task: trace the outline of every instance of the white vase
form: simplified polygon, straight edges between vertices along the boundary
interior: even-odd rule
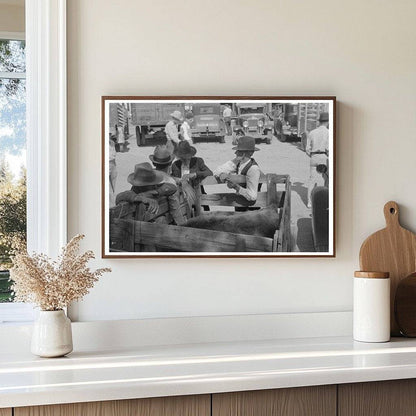
[[[57,311],[40,311],[39,318],[35,321],[33,329],[31,348],[32,353],[41,357],[47,357],[47,358],[64,356],[73,350],[71,322],[62,309]]]

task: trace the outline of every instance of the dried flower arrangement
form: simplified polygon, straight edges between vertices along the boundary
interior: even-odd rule
[[[92,271],[87,267],[88,261],[94,258],[93,251],[88,251],[82,254],[78,254],[80,241],[84,238],[84,235],[76,235],[62,250],[61,254],[55,262],[44,254],[28,254],[27,250],[23,250],[15,254],[13,260],[13,266],[10,272],[10,278],[13,282],[12,288],[15,293],[15,302],[27,302],[36,304],[42,310],[59,310],[67,306],[73,301],[78,300],[85,296],[103,273],[112,271],[108,268],[103,268]]]

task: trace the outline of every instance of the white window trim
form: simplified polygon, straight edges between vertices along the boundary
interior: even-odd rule
[[[66,141],[67,137],[66,48],[66,0],[26,0],[25,9],[26,20],[25,34],[14,33],[14,39],[24,39],[26,33],[27,103],[27,217],[28,230],[27,234],[28,250],[42,252],[52,257],[56,257],[60,249],[67,241],[67,156]],[[34,312],[30,306],[23,304],[0,304],[0,322],[12,319],[20,322],[33,320]],[[13,38],[11,32],[1,32],[0,36],[5,36],[9,39]]]
[[[27,59],[27,141],[28,207],[28,251],[37,251],[56,257],[61,247],[66,243],[67,234],[67,155],[66,144],[67,126],[66,61],[66,0],[26,0],[26,37]]]

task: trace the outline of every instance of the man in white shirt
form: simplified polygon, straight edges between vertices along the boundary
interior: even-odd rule
[[[185,115],[185,120],[182,124],[180,130],[180,134],[182,139],[188,141],[191,145],[192,143],[192,139],[191,126],[193,118],[193,113],[188,111]]]
[[[179,143],[180,139],[179,138],[178,126],[183,120],[182,114],[179,110],[175,110],[171,115],[171,120],[166,124],[165,128],[165,132],[167,140],[166,145],[170,152],[173,153],[174,150]]]
[[[219,183],[227,183],[227,187],[234,189],[236,192],[236,196],[235,201],[242,205],[247,206],[254,205],[256,201],[258,191],[261,172],[259,167],[253,156],[254,152],[260,150],[255,147],[255,138],[248,136],[244,136],[239,139],[237,146],[233,147],[236,157],[215,169],[214,175]],[[246,178],[246,184],[239,184],[232,178],[232,174],[244,175]]]
[[[329,146],[329,132],[328,128],[329,122],[329,116],[328,112],[322,112],[319,117],[319,126],[310,132],[307,138],[306,152],[310,159],[310,176],[308,190],[308,200],[307,204],[308,208],[311,208],[311,196],[313,189],[317,186],[324,186],[324,180],[322,174],[317,169],[318,165],[323,165],[327,166]]]
[[[226,103],[225,108],[223,111],[223,116],[224,122],[226,127],[227,135],[230,136],[232,135],[231,126],[231,120],[232,112],[231,107],[227,104]]]

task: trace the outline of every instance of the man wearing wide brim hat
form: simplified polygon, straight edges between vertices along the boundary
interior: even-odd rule
[[[214,171],[214,175],[220,183],[227,183],[228,187],[236,190],[236,201],[242,205],[249,206],[255,204],[255,203],[259,189],[259,183],[261,172],[259,167],[253,156],[254,152],[259,150],[255,145],[255,139],[250,136],[243,136],[238,139],[238,145],[232,148],[235,152],[236,157],[233,159],[220,166]],[[239,184],[233,179],[232,174],[242,175],[246,177],[246,183]]]
[[[310,171],[308,189],[308,196],[307,207],[311,209],[311,196],[313,189],[317,186],[323,186],[325,182],[325,179],[321,173],[316,170],[319,165],[327,165],[328,161],[329,143],[329,112],[321,112],[318,119],[319,123],[318,127],[309,133],[307,139],[306,152],[310,159]]]
[[[163,172],[153,169],[149,162],[135,164],[134,172],[128,175],[127,180],[132,186],[130,190],[119,193],[116,199],[116,205],[123,201],[131,203],[143,203],[148,206],[150,214],[157,214],[159,207],[157,199],[160,197],[168,197],[168,203],[173,195],[177,194],[177,185],[166,180],[168,175]],[[180,211],[179,204],[173,207],[169,204],[169,211],[173,218],[176,224],[183,223],[184,219],[183,215]]]
[[[170,114],[171,120],[166,124],[165,128],[165,132],[167,140],[166,145],[170,152],[173,153],[174,150],[179,143],[180,140],[179,137],[178,125],[183,121],[182,113],[177,109]]]
[[[176,188],[177,186],[176,180],[171,176],[172,171],[171,166],[172,162],[175,158],[169,151],[166,146],[157,146],[154,151],[153,155],[150,155],[149,157],[153,164],[157,172],[161,173],[164,177],[164,182],[167,184],[173,184]],[[182,212],[181,207],[179,196],[179,188],[178,191],[173,194],[168,196],[168,200],[169,210],[176,224],[179,225],[185,222],[186,220]]]
[[[196,148],[189,143],[189,141],[184,140],[179,143],[174,153],[177,159],[172,165],[172,176],[176,178],[188,181],[194,186],[205,178],[212,175],[212,171],[206,166],[203,159],[195,156],[197,152]]]
[[[170,168],[172,163],[175,158],[166,146],[156,146],[153,154],[149,156],[149,160],[150,159],[157,170],[162,171],[170,175]]]

